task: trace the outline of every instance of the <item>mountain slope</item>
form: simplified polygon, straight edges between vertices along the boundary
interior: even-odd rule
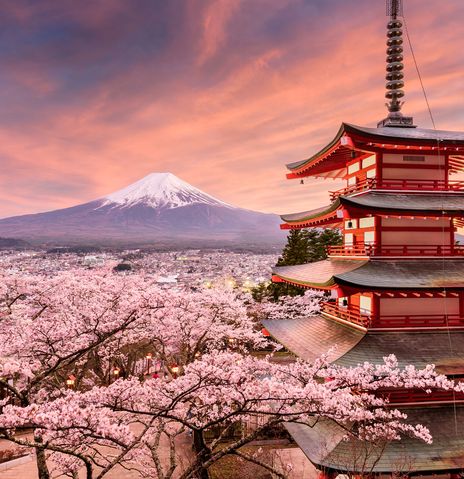
[[[16,236],[29,241],[52,242],[66,244],[78,244],[89,242],[104,244],[144,244],[156,242],[187,243],[193,241],[219,244],[236,243],[244,244],[255,243],[274,243],[282,241],[284,235],[278,230],[279,218],[275,215],[256,212],[232,206],[217,199],[186,183],[170,173],[153,173],[121,190],[96,200],[69,208],[36,214],[13,217],[0,220],[0,236]]]
[[[127,187],[120,190],[105,197],[103,206],[110,205],[114,203],[120,206],[129,207],[141,204],[155,208],[175,208],[198,203],[202,204],[232,208],[234,207],[227,204],[207,194],[187,183],[170,173],[152,173]]]

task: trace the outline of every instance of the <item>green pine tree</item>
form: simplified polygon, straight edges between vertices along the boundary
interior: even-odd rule
[[[284,248],[281,255],[278,260],[276,266],[282,266],[303,264],[309,262],[309,254],[308,256],[309,248],[308,237],[305,230],[291,230],[287,238],[287,243]]]
[[[315,229],[304,230],[304,235],[306,236],[308,244],[308,251],[307,249],[308,258],[306,262],[313,262],[322,260],[327,258],[327,247],[333,245],[342,245],[342,236],[338,230],[324,229],[325,230]]]
[[[276,266],[287,266],[296,265],[319,261],[323,260],[327,258],[327,246],[332,245],[338,245],[342,244],[342,236],[339,230],[307,229],[305,230],[291,230],[287,238],[287,242],[277,262]],[[294,296],[304,294],[305,289],[285,283],[272,283],[268,285],[261,284],[252,290],[252,295],[256,301],[260,301],[267,297],[277,301],[280,296],[287,295]]]

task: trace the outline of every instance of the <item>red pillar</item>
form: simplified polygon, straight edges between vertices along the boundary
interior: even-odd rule
[[[378,253],[381,249],[381,230],[382,220],[380,216],[375,216],[374,219],[374,247],[377,251]]]
[[[381,185],[383,180],[383,157],[382,153],[376,153],[376,173],[377,185]]]
[[[449,161],[449,155],[445,155],[444,162],[444,172],[445,176],[444,181],[446,190],[449,186],[449,168],[450,170]]]
[[[372,294],[372,301],[371,322],[371,326],[375,326],[375,324],[379,322],[380,318],[380,299],[379,295],[375,294]]]

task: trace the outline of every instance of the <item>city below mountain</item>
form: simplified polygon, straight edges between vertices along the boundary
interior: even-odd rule
[[[207,194],[169,173],[152,173],[129,186],[107,196],[87,203],[68,208],[41,213],[5,218],[0,220],[0,236],[19,238],[32,243],[47,243],[73,245],[90,243],[109,246],[128,245],[177,246],[216,246],[265,244],[281,244],[286,236],[279,228],[279,219],[277,215],[257,212],[232,206]]]

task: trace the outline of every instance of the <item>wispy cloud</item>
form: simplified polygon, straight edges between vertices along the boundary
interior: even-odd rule
[[[214,56],[217,51],[221,48],[225,40],[227,33],[227,28],[230,21],[239,7],[242,0],[215,0],[209,4],[204,13],[202,24],[202,38],[200,44],[200,50],[198,60],[198,64],[202,64]]]
[[[135,0],[69,1],[0,1],[4,14],[0,20],[0,103],[0,184],[1,216],[60,208],[97,198],[155,171],[170,171],[219,198],[246,208],[280,212],[301,211],[327,203],[327,189],[337,189],[337,182],[312,181],[304,186],[285,180],[285,163],[305,158],[333,137],[341,121],[371,125],[384,116],[385,19],[383,6],[367,0],[348,2],[341,0],[191,0]],[[462,30],[458,27],[464,19],[464,3],[460,0],[450,0],[437,11],[434,0],[410,0],[407,4],[408,25],[439,128],[464,129],[462,86],[464,56]],[[417,123],[429,128],[430,122],[411,59],[407,52],[405,112],[414,115]]]

